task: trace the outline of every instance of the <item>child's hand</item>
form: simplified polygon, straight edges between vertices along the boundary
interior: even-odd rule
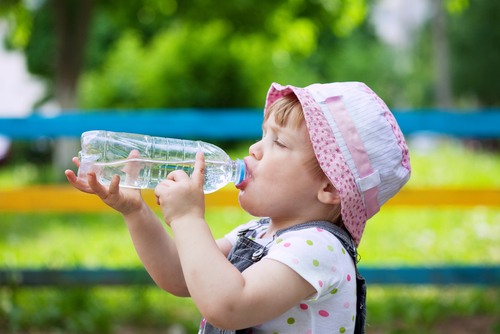
[[[184,171],[178,170],[173,172],[168,175],[166,180],[163,180],[155,189],[156,202],[161,208],[166,224],[170,226],[173,221],[180,218],[204,218],[205,205],[203,188],[205,176],[205,162],[203,153],[198,152],[196,156],[196,160],[193,173],[191,179]]]
[[[94,172],[88,172],[87,177],[88,183],[77,178],[74,172],[66,169],[65,174],[69,182],[77,189],[83,192],[91,194],[95,194],[107,205],[125,215],[140,209],[144,203],[142,199],[141,191],[137,189],[120,189],[119,187],[120,177],[115,174],[108,188],[99,183]],[[132,177],[136,174],[134,166],[130,166],[130,175],[128,171],[127,178],[130,176]],[[72,160],[78,168],[80,165],[80,161],[75,156]],[[132,157],[135,153],[133,150],[130,155]]]

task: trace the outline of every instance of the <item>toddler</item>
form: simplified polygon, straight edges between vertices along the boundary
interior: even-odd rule
[[[156,199],[161,208],[165,223],[172,229],[174,238],[170,237],[155,214],[143,201],[139,190],[118,188],[119,179],[116,175],[108,188],[99,184],[91,171],[88,176],[88,184],[76,178],[72,171],[66,171],[67,178],[77,189],[98,195],[109,206],[122,213],[139,257],[153,279],[161,288],[177,296],[191,296],[203,316],[199,333],[364,333],[366,288],[364,280],[357,271],[357,249],[367,220],[373,216],[387,200],[396,194],[411,176],[408,148],[394,117],[382,100],[362,82],[316,84],[303,88],[273,84],[268,93],[265,108],[262,139],[250,147],[249,154],[244,160],[250,176],[239,185],[239,201],[242,208],[255,217],[263,217],[238,227],[219,240],[214,239],[204,218],[204,196],[203,189],[205,166],[203,155],[198,152],[192,178],[182,171],[172,172],[155,190]]]

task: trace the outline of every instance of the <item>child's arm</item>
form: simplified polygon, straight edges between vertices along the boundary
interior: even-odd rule
[[[145,203],[139,211],[123,215],[133,241],[136,251],[144,266],[157,285],[164,290],[179,297],[189,297],[190,293],[187,287],[176,246],[170,235],[166,232],[164,227],[154,212]],[[218,246],[217,251],[226,258],[232,246],[230,242],[225,238],[216,241]]]
[[[238,329],[250,327],[273,319],[284,313],[317,290],[288,266],[273,260],[262,260],[241,273],[231,264],[219,250],[204,219],[204,198],[203,194],[204,166],[203,156],[198,153],[195,169],[191,179],[184,172],[174,172],[154,190],[162,210],[166,223],[171,226],[187,286],[196,305],[208,322],[217,327],[225,329]]]
[[[135,249],[146,269],[155,282],[163,289],[177,296],[189,296],[176,248],[172,239],[159,219],[143,200],[140,190],[119,188],[119,177],[115,174],[108,189],[97,181],[95,173],[91,172],[88,175],[88,183],[77,178],[73,171],[67,169],[65,173],[69,182],[80,191],[97,195],[103,202],[123,215],[133,242]],[[74,163],[79,166],[78,158],[73,158]]]

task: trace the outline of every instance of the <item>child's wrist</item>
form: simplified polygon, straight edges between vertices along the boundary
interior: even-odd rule
[[[132,219],[136,217],[139,218],[143,217],[148,214],[152,211],[150,207],[146,204],[144,200],[142,200],[140,205],[136,208],[129,209],[121,212],[121,213],[125,219]]]
[[[177,218],[171,220],[168,224],[172,229],[177,228],[187,227],[191,228],[195,226],[197,224],[206,224],[206,222],[204,218],[204,215],[200,215],[195,213],[191,214],[187,214]]]

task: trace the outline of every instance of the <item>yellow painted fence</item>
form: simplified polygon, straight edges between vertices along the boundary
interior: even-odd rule
[[[0,191],[0,212],[98,212],[111,210],[95,196],[79,192],[70,186],[63,185],[59,186],[40,186],[4,191]],[[393,198],[387,202],[385,206],[460,207],[489,206],[500,207],[500,189],[403,189]],[[238,190],[229,186],[214,193],[206,195],[206,207],[238,206]],[[152,190],[143,190],[143,196],[145,200],[153,209],[156,205],[155,198]]]

